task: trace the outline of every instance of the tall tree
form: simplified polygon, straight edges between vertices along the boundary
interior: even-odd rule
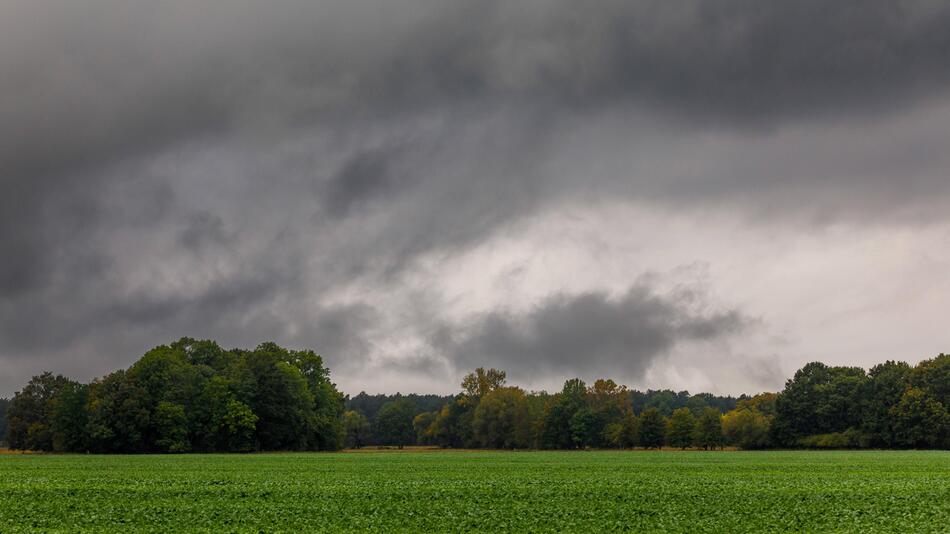
[[[611,423],[605,426],[603,434],[606,445],[613,447],[622,448],[632,447],[636,444],[637,434],[637,419],[633,413],[632,409],[628,409],[619,422]]]
[[[674,410],[667,423],[667,427],[666,431],[667,441],[671,446],[684,449],[692,444],[696,425],[695,417],[690,409],[685,407]]]
[[[95,452],[148,452],[143,438],[147,433],[152,422],[147,393],[140,383],[129,378],[127,371],[119,370],[95,381],[90,385],[88,405],[88,431],[91,449]]]
[[[942,403],[928,393],[918,388],[911,388],[906,391],[897,405],[891,408],[896,440],[896,445],[911,448],[934,448],[950,446],[950,416]]]
[[[53,431],[51,423],[53,400],[62,389],[72,382],[68,378],[47,372],[33,377],[23,389],[15,394],[7,410],[7,438],[11,449],[27,449],[49,451],[53,451]]]
[[[0,398],[0,446],[6,445],[7,423],[7,410],[10,400],[5,398]]]
[[[306,378],[296,366],[289,362],[290,356],[286,350],[273,343],[263,343],[254,352],[243,354],[237,371],[241,384],[237,389],[247,391],[253,412],[260,418],[256,427],[256,439],[263,450],[298,450],[308,448],[308,440],[315,423],[313,407],[315,402]]]
[[[616,384],[612,379],[598,379],[588,390],[586,398],[587,404],[591,412],[591,416],[583,416],[585,423],[575,422],[575,425],[585,429],[579,432],[572,429],[572,433],[576,443],[579,435],[587,435],[582,440],[584,446],[600,447],[609,445],[606,438],[606,426],[613,424],[623,424],[624,417],[632,411],[629,392],[626,386]]]
[[[735,403],[735,409],[745,409],[755,410],[764,416],[770,418],[776,416],[776,404],[779,394],[771,392],[764,392],[750,397],[739,400]]]
[[[660,412],[658,408],[652,407],[643,411],[637,419],[638,426],[637,439],[638,444],[646,448],[658,448],[663,446],[666,429],[666,420]]]
[[[414,405],[407,399],[400,399],[386,404],[381,408],[377,418],[375,435],[382,445],[397,445],[400,449],[415,442],[415,431],[412,424],[415,411]]]
[[[723,430],[726,442],[744,449],[759,449],[767,447],[769,442],[770,419],[754,408],[741,407],[727,413],[723,418]]]
[[[922,361],[914,368],[911,379],[914,386],[929,394],[932,398],[941,403],[945,407],[950,407],[950,354],[941,354],[935,358]]]
[[[353,410],[349,410],[344,413],[344,427],[346,431],[345,446],[357,449],[361,448],[367,444],[371,436],[371,428],[368,419],[360,413]]]
[[[706,450],[721,446],[723,442],[723,430],[722,415],[717,409],[710,407],[706,407],[701,412],[696,421],[696,427],[694,435],[694,441],[697,446],[702,447]]]
[[[156,445],[159,451],[164,452],[179,453],[191,451],[191,445],[188,435],[188,419],[183,405],[167,401],[160,401],[157,405],[153,414],[156,431]]]
[[[781,445],[796,446],[799,439],[810,435],[831,433],[859,427],[861,422],[862,406],[861,398],[868,378],[863,369],[855,367],[830,367],[819,362],[812,362],[801,368],[788,383],[776,402],[776,416],[771,427],[774,439]]]
[[[313,398],[313,420],[308,438],[309,448],[319,450],[336,450],[341,448],[345,433],[342,422],[342,416],[344,409],[344,397],[329,380],[329,370],[324,366],[322,357],[310,350],[302,351],[288,351],[288,359],[300,372],[307,382],[309,390]]]
[[[910,387],[912,370],[910,366],[904,362],[888,361],[870,368],[862,397],[862,411],[861,430],[867,434],[870,439],[870,445],[878,447],[894,447],[897,438],[890,410],[899,403],[905,391]]]
[[[144,391],[144,397],[137,399],[137,403],[147,411],[150,423],[140,429],[140,449],[144,452],[169,452],[171,437],[163,433],[171,430],[170,416],[175,418],[175,433],[184,434],[175,446],[176,452],[190,451],[190,437],[193,432],[192,424],[187,415],[197,415],[197,413],[185,410],[185,406],[195,406],[203,388],[204,377],[194,365],[190,364],[182,351],[163,344],[149,351],[130,367],[125,379],[133,383],[135,387]],[[178,417],[178,409],[172,409],[168,405],[180,406],[182,414]],[[162,409],[159,414],[159,407],[163,402],[167,403]],[[198,424],[196,420],[194,426],[196,431]]]
[[[236,357],[233,352],[222,349],[215,341],[209,340],[197,340],[188,337],[184,337],[170,344],[171,349],[182,354],[189,363],[197,367],[205,367],[216,373],[224,372],[228,367],[234,363]]]
[[[433,428],[433,424],[439,412],[423,412],[416,415],[413,419],[413,427],[416,433],[416,443],[422,445],[430,445],[434,443]]]
[[[89,386],[68,380],[50,401],[50,424],[53,450],[61,452],[87,452],[90,446],[88,431],[88,416],[87,407]]]
[[[227,450],[233,452],[248,452],[254,450],[256,446],[255,437],[256,426],[259,418],[248,405],[231,397],[225,405],[225,410],[220,421],[220,428],[226,440],[224,445],[218,450]]]
[[[506,372],[492,368],[486,370],[480,367],[473,372],[468,374],[464,377],[461,385],[465,393],[471,397],[479,398],[496,389],[504,386],[506,378]]]
[[[605,425],[603,413],[596,411],[589,407],[585,406],[575,412],[569,421],[569,425],[570,435],[574,446],[583,448],[592,447],[602,447],[604,444],[604,438],[603,434]]]
[[[459,395],[456,399],[448,403],[441,409],[432,425],[433,438],[438,446],[457,448],[476,446],[472,431],[472,423],[474,411],[478,403],[471,397],[464,395]]]
[[[485,394],[481,399],[473,414],[473,435],[477,442],[483,447],[500,449],[505,448],[520,448],[527,447],[530,439],[530,425],[528,408],[524,392],[520,388],[512,387],[498,387]]]
[[[577,412],[586,407],[586,384],[581,380],[576,378],[566,381],[560,393],[552,397],[543,417],[543,429],[541,437],[541,446],[545,448],[568,449],[576,446],[570,425],[571,420]]]

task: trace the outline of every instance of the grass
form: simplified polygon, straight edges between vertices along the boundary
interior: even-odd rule
[[[0,532],[152,531],[263,532],[337,531],[414,532],[496,531],[541,532],[661,531],[666,532],[830,532],[950,532],[950,452],[933,451],[793,452],[419,452],[410,454],[386,451],[358,453],[152,456],[0,455]]]

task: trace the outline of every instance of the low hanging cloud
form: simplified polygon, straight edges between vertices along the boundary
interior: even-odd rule
[[[455,329],[445,327],[433,338],[436,351],[442,351],[457,368],[465,369],[480,366],[494,366],[508,371],[513,379],[535,381],[540,377],[581,376],[587,377],[602,376],[622,377],[627,380],[641,380],[652,364],[680,343],[721,340],[744,331],[754,322],[736,310],[706,311],[696,310],[696,295],[692,293],[660,295],[641,282],[619,297],[596,292],[573,295],[554,295],[525,313],[491,312],[474,319],[472,323]]]

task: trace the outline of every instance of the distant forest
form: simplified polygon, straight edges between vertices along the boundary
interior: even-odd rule
[[[479,368],[464,377],[458,395],[370,395],[363,392],[349,399],[337,390],[321,357],[308,350],[294,351],[266,342],[253,350],[223,349],[216,343],[187,338],[150,350],[132,366],[85,384],[48,372],[35,377],[10,400],[0,399],[0,440],[12,449],[69,452],[130,453],[235,452],[291,450],[338,450],[344,447],[429,445],[449,448],[544,449],[696,447],[706,449],[730,446],[746,449],[779,448],[950,448],[950,355],[942,354],[913,366],[892,360],[870,368],[828,366],[818,362],[809,363],[788,380],[783,391],[735,398],[667,390],[640,392],[603,378],[588,384],[578,378],[567,380],[559,393],[531,392],[507,384],[505,371]]]

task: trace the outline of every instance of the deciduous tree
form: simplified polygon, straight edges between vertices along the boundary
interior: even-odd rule
[[[696,426],[694,434],[694,442],[697,446],[702,447],[706,450],[721,446],[723,442],[723,436],[722,415],[717,409],[710,407],[706,407],[701,412],[696,422]]]
[[[674,411],[668,421],[666,430],[667,442],[672,446],[684,449],[692,444],[696,425],[695,418],[689,408],[679,408]]]
[[[371,428],[368,419],[362,414],[356,411],[351,410],[344,413],[344,425],[346,432],[345,443],[347,447],[358,449],[366,445],[371,437]]]
[[[723,418],[723,430],[726,442],[744,449],[758,449],[765,448],[769,443],[769,419],[754,408],[742,407],[728,412]]]
[[[666,429],[666,421],[660,412],[658,408],[652,407],[645,410],[638,416],[637,421],[638,425],[637,440],[638,444],[646,448],[658,448],[663,446]]]
[[[483,447],[494,448],[512,448],[527,447],[530,439],[530,423],[527,403],[523,390],[516,387],[498,387],[485,394],[481,399],[473,414],[473,435],[479,445]]]
[[[403,398],[384,405],[377,416],[375,434],[377,439],[381,444],[396,445],[400,449],[415,442],[415,431],[412,424],[415,411],[414,405],[408,400]]]
[[[929,394],[918,388],[911,388],[906,391],[897,405],[892,408],[890,413],[894,420],[894,427],[897,445],[912,448],[925,448],[944,447],[948,446],[947,439],[950,434],[950,416],[942,403]]]

